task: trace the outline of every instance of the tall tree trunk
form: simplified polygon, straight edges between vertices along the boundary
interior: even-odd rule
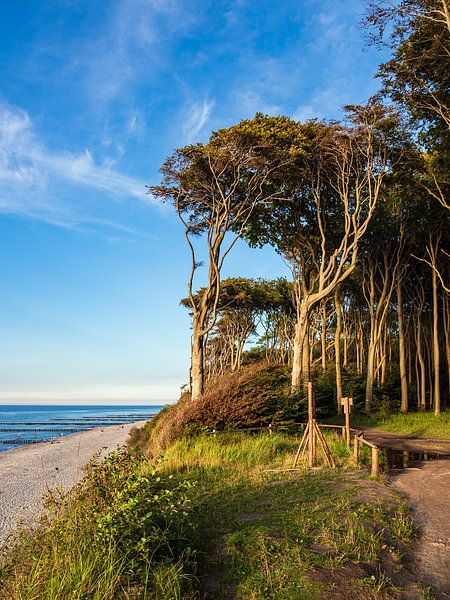
[[[387,326],[385,326],[383,332],[381,341],[379,345],[380,357],[380,361],[381,367],[380,380],[381,386],[385,386],[386,382],[386,375],[387,353]]]
[[[356,357],[356,370],[359,375],[361,371],[360,366],[360,346],[358,338],[357,337],[355,341]]]
[[[376,345],[374,340],[370,339],[368,348],[367,361],[366,391],[365,398],[365,408],[366,412],[370,412],[372,408],[373,394],[374,377],[375,355]]]
[[[342,384],[341,361],[340,343],[341,331],[341,322],[342,318],[341,313],[341,308],[339,296],[339,291],[336,289],[334,298],[335,302],[336,318],[335,343],[335,359],[336,381],[337,412],[340,414],[342,410],[341,404],[342,394]]]
[[[204,341],[203,336],[199,331],[199,324],[194,323],[193,327],[191,357],[191,396],[192,400],[196,400],[204,391]]]
[[[326,369],[326,325],[327,321],[326,300],[322,304],[322,310],[321,314],[322,318],[321,323],[322,327],[321,334],[321,357],[322,369],[325,373]]]
[[[310,369],[311,364],[310,359],[310,339],[308,330],[308,326],[305,334],[304,338],[302,354],[302,374],[303,388],[307,390],[307,383],[311,380]]]
[[[398,325],[399,347],[399,363],[401,387],[401,405],[400,409],[403,413],[408,411],[408,392],[407,371],[406,366],[405,343],[404,328],[403,309],[402,284],[399,277],[397,284],[397,307]]]
[[[438,304],[437,281],[437,276],[435,270],[432,268],[432,279],[433,301],[433,373],[434,391],[433,396],[434,412],[435,416],[440,414],[440,383],[439,374],[440,367],[439,344],[438,319]]]
[[[295,334],[293,346],[293,362],[291,380],[291,389],[294,394],[302,388],[303,383],[309,381],[310,374],[309,371],[309,345],[308,332],[308,312],[306,307],[301,306],[298,316],[297,322],[295,326]],[[306,367],[307,371],[303,372]],[[306,353],[306,357],[302,355]]]
[[[449,403],[450,401],[450,308],[449,295],[444,294],[443,299],[443,310],[444,330],[445,346],[447,365],[447,377],[449,396]]]
[[[295,334],[293,342],[293,360],[291,378],[291,391],[294,393],[301,389],[302,381],[302,364],[303,342],[303,335],[300,322],[297,322],[295,326]]]
[[[343,346],[343,363],[342,365],[344,369],[346,369],[348,364],[348,333],[344,327]]]
[[[421,314],[418,314],[417,333],[417,356],[420,368],[420,396],[419,407],[422,411],[426,409],[426,372],[425,363],[423,355],[422,340],[422,331]]]

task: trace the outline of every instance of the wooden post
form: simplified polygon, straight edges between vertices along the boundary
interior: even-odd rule
[[[269,434],[272,435],[272,424],[269,424]]]
[[[345,437],[346,437],[347,448],[350,448],[350,406],[353,405],[353,399],[348,397],[341,398],[341,403],[344,407],[345,421],[345,429],[346,433]]]
[[[354,461],[357,466],[358,464],[358,437],[356,433],[354,436]]]
[[[311,380],[308,383],[308,422],[309,426],[308,449],[308,465],[310,468],[314,466],[316,457],[315,444],[315,438],[316,434],[314,424],[315,416],[315,412],[313,392],[313,386]]]
[[[316,463],[317,457],[317,443],[322,448],[326,461],[330,468],[335,468],[335,464],[325,439],[315,418],[315,402],[312,382],[308,382],[308,421],[301,441],[295,457],[293,467],[295,468],[300,457],[303,457],[308,449],[308,465],[311,469]]]
[[[375,477],[379,475],[379,449],[376,447],[372,447],[371,450],[371,477]]]

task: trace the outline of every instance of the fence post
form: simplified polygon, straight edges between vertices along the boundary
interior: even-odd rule
[[[374,477],[378,476],[379,472],[379,449],[376,447],[372,447],[371,464],[371,476]]]
[[[355,434],[354,437],[354,461],[357,466],[358,464],[358,444],[359,442],[357,434]]]
[[[269,434],[272,435],[272,424],[269,424]]]

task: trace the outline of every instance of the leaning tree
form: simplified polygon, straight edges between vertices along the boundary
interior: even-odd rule
[[[191,398],[196,399],[204,390],[204,354],[205,338],[216,322],[221,283],[221,271],[226,257],[242,234],[256,206],[270,201],[277,193],[272,181],[277,172],[296,159],[302,140],[296,137],[298,132],[289,130],[290,121],[284,117],[264,119],[257,115],[252,121],[243,121],[235,126],[214,132],[206,144],[190,145],[176,150],[161,166],[162,180],[160,185],[149,187],[149,191],[155,197],[172,205],[180,218],[191,257],[191,268],[188,284],[188,295],[192,316],[191,383]],[[203,261],[207,264],[206,282],[200,295],[195,292],[196,276]],[[274,151],[273,139],[277,140]]]
[[[355,268],[360,240],[364,235],[381,196],[383,178],[398,159],[404,138],[400,135],[397,116],[372,99],[365,107],[348,107],[346,123],[321,123],[313,121],[305,124],[292,123],[307,140],[297,165],[289,165],[274,183],[281,190],[271,202],[258,206],[249,218],[245,235],[254,246],[270,242],[290,264],[293,275],[297,316],[293,349],[292,390],[296,391],[310,378],[308,330],[313,310],[345,280]]]

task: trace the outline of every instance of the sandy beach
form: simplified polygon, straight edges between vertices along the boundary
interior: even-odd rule
[[[92,458],[94,453],[103,448],[105,454],[124,444],[132,427],[144,425],[144,420],[134,423],[95,429],[68,436],[51,443],[41,443],[22,447],[8,452],[0,453],[0,545],[12,531],[20,518],[27,524],[33,524],[42,509],[42,499],[47,490],[59,486],[67,490],[83,477],[82,467]]]

